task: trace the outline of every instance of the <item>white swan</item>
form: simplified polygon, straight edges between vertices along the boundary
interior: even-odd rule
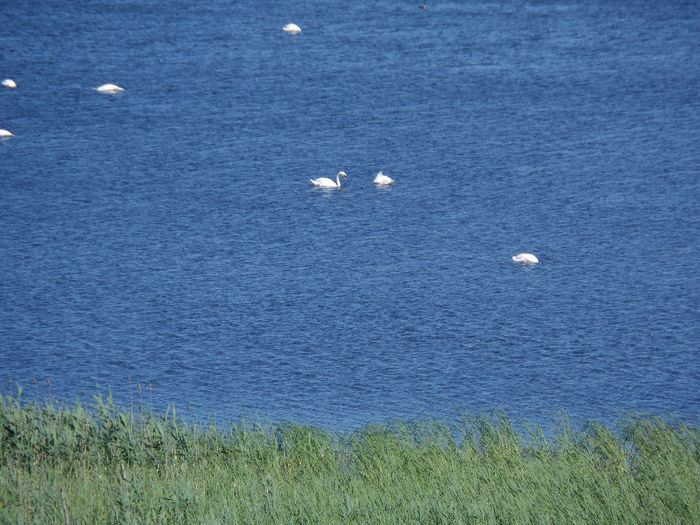
[[[4,79],[1,84],[2,84],[2,86],[9,88],[16,88],[17,86],[16,82],[14,80],[7,78],[9,79]]]
[[[96,88],[93,89],[101,93],[116,93],[124,90],[125,89],[117,85],[109,83],[100,86]]]
[[[288,23],[283,27],[283,31],[290,34],[297,34],[301,32],[301,29],[297,24],[293,23]]]
[[[536,264],[540,261],[538,259],[535,255],[528,253],[521,253],[512,257],[513,261],[520,264]]]
[[[10,137],[14,136],[11,132],[5,129],[0,129],[0,138]]]
[[[341,185],[340,180],[341,175],[347,181],[347,174],[343,171],[339,171],[336,176],[336,181],[326,177],[322,177],[317,179],[309,179],[312,184],[317,187],[324,188],[331,188],[340,189]]]
[[[382,171],[378,172],[374,180],[374,184],[379,185],[389,185],[394,184],[395,180],[385,175],[384,175]]]

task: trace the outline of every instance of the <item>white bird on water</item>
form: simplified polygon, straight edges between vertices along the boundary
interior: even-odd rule
[[[17,86],[16,82],[14,80],[7,78],[9,79],[4,79],[1,84],[2,84],[2,86],[9,88],[16,88]]]
[[[384,175],[382,171],[381,171],[379,172],[378,172],[374,180],[374,184],[379,185],[389,185],[394,184],[395,180],[385,175]]]
[[[536,264],[540,261],[538,259],[535,255],[528,253],[520,253],[512,257],[512,259],[515,263],[524,264]]]
[[[336,176],[336,181],[326,177],[323,177],[315,179],[309,179],[312,184],[317,187],[322,188],[340,189],[341,185],[340,180],[341,175],[347,181],[347,174],[343,171],[339,171]]]
[[[96,91],[102,93],[115,93],[123,91],[125,89],[117,85],[109,83],[100,86],[96,88],[93,89]]]
[[[290,34],[297,34],[301,32],[301,28],[296,24],[290,22],[283,27],[283,31]]]
[[[10,137],[14,136],[11,132],[5,129],[0,129],[0,138],[3,138]]]

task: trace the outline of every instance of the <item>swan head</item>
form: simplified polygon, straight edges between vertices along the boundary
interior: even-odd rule
[[[347,176],[345,172],[343,171],[339,171],[341,172],[338,172],[337,176],[340,177],[342,176],[344,179],[345,180],[347,180]]]

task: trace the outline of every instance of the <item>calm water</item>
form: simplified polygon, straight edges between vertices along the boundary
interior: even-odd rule
[[[417,1],[145,1],[7,2],[0,4],[0,78],[13,77],[19,88],[0,90],[0,126],[16,134],[0,145],[0,394],[15,394],[18,382],[29,396],[53,395],[68,401],[111,391],[120,404],[136,399],[163,411],[173,403],[181,414],[227,421],[253,417],[307,422],[341,430],[395,418],[452,417],[457,409],[504,408],[516,417],[544,422],[562,407],[576,419],[614,420],[625,409],[699,414],[700,252],[700,14],[697,2],[585,1],[432,1],[424,11]],[[334,175],[341,169],[350,177],[339,192],[314,189],[307,179]],[[510,256],[523,251],[535,253],[542,262],[532,268],[513,264]],[[380,169],[397,180],[392,188],[375,188],[371,180]],[[124,93],[103,96],[92,89],[109,81],[125,87]],[[300,35],[285,35],[281,27],[292,20],[304,29]]]

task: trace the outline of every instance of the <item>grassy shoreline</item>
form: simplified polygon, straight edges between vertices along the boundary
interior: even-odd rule
[[[564,418],[557,422],[557,435],[550,439],[536,426],[523,435],[516,432],[513,422],[504,414],[464,415],[458,429],[433,421],[370,426],[349,434],[333,434],[311,426],[288,424],[267,427],[242,422],[225,429],[180,422],[174,412],[160,417],[146,410],[125,410],[98,396],[88,408],[77,403],[70,408],[0,396],[0,523],[172,523],[502,523],[700,523],[700,429],[692,425],[667,422],[655,416],[632,416],[617,430],[595,423],[574,431]]]

